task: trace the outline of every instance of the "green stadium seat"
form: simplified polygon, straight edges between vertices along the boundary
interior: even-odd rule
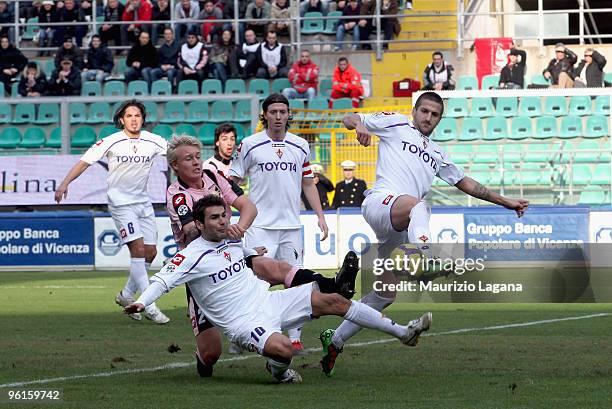
[[[337,25],[339,21],[339,17],[342,16],[342,11],[332,11],[328,12],[326,17],[328,17],[324,22],[324,29],[320,32],[323,34],[332,35],[336,34]]]
[[[164,114],[160,121],[161,123],[170,124],[183,122],[185,119],[185,105],[183,101],[170,101],[165,104]]]
[[[452,118],[468,117],[468,100],[465,98],[449,98],[447,104],[444,114],[444,116]]]
[[[271,89],[272,93],[282,93],[282,91],[286,88],[291,88],[292,86],[290,81],[286,78],[278,78],[272,81]]]
[[[472,141],[482,139],[483,137],[482,120],[479,118],[474,118],[470,117],[464,119],[458,139],[460,141]]]
[[[550,167],[543,167],[539,164],[533,163],[526,163],[521,166],[521,169],[518,173],[518,179],[514,179],[520,181],[521,185],[535,186],[549,184],[550,182]]]
[[[608,120],[605,116],[599,115],[594,115],[588,117],[586,121],[586,126],[585,131],[583,136],[590,138],[596,138],[610,135],[609,134]]]
[[[510,135],[510,139],[515,140],[519,140],[533,137],[533,131],[531,118],[523,116],[517,116],[512,119],[511,131]]]
[[[606,194],[600,186],[591,186],[588,191],[582,191],[579,197],[579,204],[599,205],[606,204]]]
[[[487,120],[486,132],[483,140],[496,140],[503,139],[509,136],[507,127],[507,123],[506,118],[500,117],[492,117]]]
[[[161,96],[172,95],[172,85],[168,80],[164,79],[160,79],[153,82],[151,86],[151,95],[154,96]]]
[[[516,144],[502,144],[501,147],[500,154],[499,158],[500,162],[507,163],[516,163],[521,162],[523,152],[527,151],[524,145]]]
[[[164,124],[158,124],[153,128],[152,133],[156,134],[169,141],[172,137],[174,132],[171,126]]]
[[[112,120],[110,113],[110,105],[106,102],[95,102],[90,105],[89,110],[89,114],[86,121],[87,123],[94,124],[110,123]]]
[[[564,116],[561,121],[561,125],[559,135],[559,137],[565,139],[569,139],[577,137],[581,137],[583,135],[582,126],[582,118],[575,116]]]
[[[600,146],[598,142],[593,140],[584,140],[579,143],[576,147],[577,152],[574,155],[574,162],[581,163],[591,163],[594,161],[598,160],[600,154],[594,151],[600,150]]]
[[[473,171],[475,172],[470,172],[469,176],[473,179],[480,183],[484,185],[496,185],[496,183],[491,183],[490,178],[491,180],[491,171]]]
[[[245,137],[246,136],[244,128],[241,124],[237,123],[233,123],[234,126],[236,130],[236,143],[240,143]]]
[[[11,117],[11,105],[7,104],[0,104],[0,124],[6,124],[10,122],[12,118]]]
[[[19,86],[19,82],[13,82],[11,86],[11,98],[19,98],[20,96],[18,88]]]
[[[535,85],[547,85],[545,86],[551,85],[551,82],[547,79],[545,78],[543,74],[536,74],[531,76],[531,83]]]
[[[491,75],[487,75],[482,78],[482,84],[481,89],[485,90],[498,88],[499,84],[500,74],[493,74]]]
[[[47,148],[60,148],[61,146],[61,128],[59,127],[55,127],[50,133],[44,145]]]
[[[195,95],[199,94],[199,89],[198,82],[195,80],[191,80],[187,79],[187,80],[180,81],[178,84],[178,95]]]
[[[458,130],[456,120],[453,118],[443,117],[440,121],[434,132],[433,136],[433,140],[437,142],[444,142],[454,140],[458,134]]]
[[[37,35],[41,28],[37,25],[27,25],[24,31],[21,36],[21,39],[24,40],[32,41]],[[32,17],[27,20],[27,24],[36,24],[40,21],[38,17]]]
[[[22,136],[18,128],[14,127],[6,127],[1,131],[0,136],[0,149],[15,149],[20,144]]]
[[[105,83],[103,89],[103,96],[126,96],[125,90],[125,86],[124,82],[116,80],[112,80]]]
[[[116,126],[112,125],[106,125],[101,128],[98,134],[98,139],[102,139],[115,133],[121,131],[118,129],[114,127]]]
[[[496,114],[505,117],[513,117],[517,116],[518,112],[518,99],[515,97],[501,97],[497,99],[496,106]]]
[[[536,139],[543,139],[554,138],[558,136],[559,134],[557,126],[557,121],[555,117],[549,116],[545,116],[537,118],[536,123],[536,129],[534,137]]]
[[[340,99],[336,99],[332,100],[332,109],[336,110],[341,110],[352,109],[353,107],[351,98],[338,98]]]
[[[591,182],[592,183],[598,185],[611,185],[611,168],[609,163],[605,164],[598,164],[595,168]]]
[[[146,123],[150,124],[158,122],[158,104],[152,101],[145,101],[144,104],[147,115],[146,116]],[[116,112],[116,110],[114,110],[110,112]]]
[[[54,70],[55,70],[55,63],[54,58],[50,58],[52,59],[49,59],[45,62],[44,71],[48,79],[50,79]],[[39,64],[39,68],[42,64],[42,62],[40,66]]]
[[[246,93],[246,84],[244,80],[242,79],[228,79],[225,84],[225,94],[242,94]]]
[[[296,119],[303,119],[306,117],[305,116],[304,112],[296,112],[295,109],[305,109],[305,103],[303,99],[290,99],[289,102],[289,107],[292,111],[293,118]],[[238,104],[237,106],[237,113],[238,111]]]
[[[534,117],[541,116],[542,114],[541,103],[541,99],[538,97],[521,97],[519,105],[519,115],[523,116]]]
[[[41,103],[39,106],[37,119],[33,123],[40,124],[54,124],[59,123],[60,119],[60,108],[59,104],[55,103]]]
[[[87,81],[83,83],[81,90],[81,96],[101,96],[102,94],[102,86],[100,82],[96,81]]]
[[[175,132],[178,135],[186,135],[195,137],[197,136],[197,132],[194,126],[190,124],[181,124],[176,127]]]
[[[127,95],[131,97],[145,96],[149,95],[148,83],[143,80],[133,80],[128,83],[127,91]]]
[[[238,122],[250,122],[252,118],[251,111],[251,100],[239,100],[236,104],[236,110],[233,121]],[[295,101],[290,99],[290,109],[291,107],[291,101]]]
[[[21,103],[16,105],[15,110],[14,116],[11,123],[18,124],[24,124],[31,123],[35,122],[35,105],[32,103]]]
[[[474,154],[473,161],[475,163],[496,163],[498,159],[499,153],[499,149],[497,145],[485,144],[480,145],[475,145],[473,150]]]
[[[23,135],[23,136],[19,145],[20,148],[36,149],[41,147],[45,144],[46,136],[45,132],[42,128],[38,127],[28,127]]]
[[[577,164],[579,165],[574,165],[571,169],[571,173],[570,177],[573,184],[582,185],[586,185],[590,183],[592,176],[591,167],[588,165]]]
[[[494,115],[494,109],[491,98],[485,97],[480,97],[476,98],[472,98],[470,116],[473,117],[483,118],[490,117]]]
[[[76,129],[71,139],[71,147],[76,148],[88,148],[96,142],[97,136],[95,131],[93,127],[87,126],[83,126]]]
[[[221,81],[217,79],[207,79],[202,82],[201,87],[201,94],[204,95],[212,94],[216,94],[218,95],[223,94],[223,89]]]
[[[233,118],[233,107],[231,102],[226,100],[222,100],[218,101],[214,101],[211,105],[210,117],[209,121],[216,123],[230,122]]]
[[[556,116],[564,116],[568,114],[567,107],[567,102],[565,96],[548,96],[545,101],[545,105],[544,112],[545,115]]]
[[[547,162],[551,157],[553,153],[549,152],[552,148],[548,144],[535,143],[527,145],[527,151],[524,156],[524,162]]]
[[[328,98],[331,96],[332,86],[332,79],[328,78],[324,78],[326,79],[322,79],[319,83],[319,96],[323,97]]]
[[[590,115],[592,110],[592,102],[590,96],[573,96],[570,98],[569,113],[571,115],[579,116]]]
[[[70,124],[78,124],[85,123],[87,118],[86,105],[82,103],[69,103],[69,108]]]
[[[310,110],[315,110],[324,111],[328,109],[328,104],[327,99],[320,97],[316,97],[308,102],[307,109]],[[323,118],[323,114],[316,112],[308,112],[306,115],[306,119],[315,120]]]
[[[318,12],[306,12],[303,17],[303,25],[301,29],[301,34],[308,35],[312,35],[321,33],[324,29],[324,22],[322,18],[323,17],[322,13]]]
[[[452,161],[457,164],[468,164],[470,161],[472,150],[472,146],[465,144],[452,144],[448,146],[449,155]]]
[[[117,78],[124,79],[125,79],[125,74],[127,70],[127,64],[126,62],[127,58],[125,57],[119,57],[116,62],[114,66],[114,71],[116,72]]]
[[[202,143],[203,145],[208,146],[212,146],[214,143],[214,134],[216,126],[214,124],[208,123],[202,126],[199,130],[198,134],[198,138]]]
[[[249,93],[257,94],[260,99],[265,99],[270,93],[268,80],[255,78],[250,81],[249,86]]]
[[[593,113],[597,115],[602,115],[609,116],[610,114],[610,96],[606,95],[600,95],[595,98],[595,108]]]
[[[461,75],[458,77],[458,81],[457,88],[459,90],[477,90],[479,89],[478,85],[478,81],[475,75]]]
[[[186,122],[191,123],[202,123],[208,120],[209,117],[208,112],[208,102],[201,100],[197,100],[189,103],[187,107],[187,115]],[[197,133],[194,133],[193,136],[197,135]]]
[[[604,74],[604,82],[608,83],[608,84],[612,85],[612,72],[609,72]]]

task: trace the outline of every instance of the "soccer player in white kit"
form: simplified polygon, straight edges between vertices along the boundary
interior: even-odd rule
[[[379,330],[394,336],[406,345],[415,346],[421,333],[430,329],[431,313],[427,313],[417,320],[410,321],[406,326],[400,325],[364,304],[346,299],[338,294],[324,294],[319,291],[316,283],[305,284],[285,290],[269,291],[269,284],[257,278],[254,273],[267,275],[287,264],[267,257],[258,256],[256,252],[245,247],[240,240],[229,239],[227,234],[228,224],[225,201],[220,197],[215,195],[207,195],[194,204],[194,220],[201,236],[193,241],[156,274],[151,279],[151,284],[135,303],[125,307],[125,313],[135,313],[141,311],[165,293],[183,283],[188,283],[194,298],[209,320],[231,340],[244,348],[268,358],[267,368],[277,381],[285,383],[301,382],[301,376],[294,370],[290,368],[293,352],[291,341],[282,334],[282,330],[302,325],[310,319],[326,315],[339,315],[358,325]]]
[[[136,100],[130,100],[123,103],[115,114],[114,118],[115,126],[121,130],[95,143],[72,168],[55,192],[55,200],[59,203],[68,193],[68,185],[79,176],[91,165],[103,158],[108,159],[108,209],[124,244],[127,244],[131,259],[130,276],[124,288],[116,295],[116,302],[123,307],[132,303],[136,292],[143,292],[149,285],[147,270],[156,256],[157,232],[154,210],[147,192],[147,183],[154,158],[158,155],[166,155],[167,143],[163,138],[142,129],[146,119],[145,105]],[[166,324],[170,319],[158,309],[155,304],[151,304],[144,312],[146,318],[158,324]],[[131,314],[132,319],[141,320],[141,314]]]
[[[418,98],[412,111],[413,121],[401,114],[383,112],[374,114],[348,114],[343,121],[348,130],[356,130],[358,142],[365,147],[370,145],[372,133],[380,138],[379,142],[375,186],[365,193],[366,197],[362,205],[362,215],[375,232],[380,245],[378,257],[387,257],[395,247],[407,242],[416,245],[428,258],[432,258],[429,222],[431,211],[429,205],[423,200],[430,189],[435,176],[472,196],[514,210],[520,218],[528,207],[529,201],[521,199],[510,199],[491,191],[464,173],[430,137],[441,118],[444,107],[442,98],[434,92],[425,92]],[[333,373],[335,360],[347,340],[358,332],[360,327],[345,320],[336,330],[326,330],[321,333],[324,355],[321,362],[323,371],[330,377]],[[393,302],[396,294],[389,292],[379,293],[372,291],[359,300],[380,312]]]
[[[290,118],[289,102],[282,94],[271,94],[262,104],[263,113],[261,119],[265,130],[246,137],[238,147],[237,155],[230,169],[230,175],[237,183],[246,177],[250,179],[249,197],[257,208],[258,214],[250,229],[246,232],[245,243],[247,247],[263,246],[267,249],[269,257],[299,267],[303,267],[303,242],[300,219],[300,203],[302,190],[311,207],[318,217],[318,225],[323,233],[322,241],[328,237],[328,227],[325,220],[310,164],[310,153],[307,141],[287,131]],[[297,353],[303,351],[299,329],[294,329],[289,334]]]

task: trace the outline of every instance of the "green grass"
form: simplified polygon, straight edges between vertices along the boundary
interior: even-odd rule
[[[219,408],[234,407],[257,408],[520,408],[610,408],[612,403],[612,316],[486,331],[480,330],[457,334],[439,334],[454,329],[473,328],[612,312],[611,304],[403,304],[393,306],[385,313],[397,321],[405,322],[426,310],[434,311],[432,333],[441,335],[424,337],[416,348],[403,347],[396,341],[362,346],[348,346],[338,360],[335,377],[326,379],[319,369],[319,352],[294,359],[294,364],[305,380],[300,385],[275,385],[264,368],[264,360],[257,356],[235,361],[226,353],[216,366],[214,378],[202,379],[197,376],[193,362],[194,340],[187,314],[184,291],[179,287],[157,303],[172,320],[167,326],[156,326],[149,322],[135,322],[122,315],[113,298],[124,282],[126,273],[106,272],[59,272],[37,273],[10,272],[0,274],[0,384],[41,379],[157,367],[166,364],[183,363],[187,366],[137,373],[125,373],[104,377],[87,377],[22,387],[26,389],[62,389],[62,403],[21,403],[12,407],[121,408]],[[307,348],[319,348],[317,335],[321,329],[337,326],[341,319],[333,317],[316,320],[304,327],[303,340]],[[352,343],[389,339],[386,335],[365,329],[352,339]],[[173,342],[183,349],[173,355],[166,350]],[[10,407],[4,398],[0,398],[0,407]]]

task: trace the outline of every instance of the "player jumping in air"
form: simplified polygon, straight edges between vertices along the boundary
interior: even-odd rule
[[[124,244],[127,244],[131,259],[130,276],[124,288],[117,294],[115,302],[123,307],[132,303],[136,292],[143,292],[149,285],[147,270],[156,257],[157,231],[154,211],[147,190],[147,184],[153,160],[158,155],[166,155],[167,143],[163,138],[142,129],[146,118],[145,106],[140,102],[133,99],[123,103],[115,114],[114,119],[115,126],[121,130],[95,143],[70,170],[55,192],[55,200],[59,203],[68,193],[68,185],[77,178],[90,166],[103,158],[108,159],[108,209]],[[169,318],[159,310],[155,304],[151,304],[144,311],[145,318],[161,325],[169,322]],[[136,320],[141,320],[140,313],[129,316]]]
[[[404,115],[392,113],[360,114],[348,114],[343,120],[347,129],[356,131],[357,139],[362,146],[369,147],[373,133],[380,138],[374,187],[365,193],[366,197],[362,205],[362,215],[374,231],[380,244],[378,257],[387,257],[394,248],[406,242],[416,245],[428,258],[432,259],[429,222],[431,211],[429,205],[423,200],[430,189],[435,176],[454,186],[471,196],[514,210],[520,218],[527,209],[530,202],[522,199],[510,199],[491,191],[473,179],[464,175],[463,171],[450,160],[447,155],[430,137],[442,116],[444,107],[442,98],[434,92],[425,92],[418,98],[412,112],[413,122]],[[323,348],[322,370],[330,377],[333,373],[336,358],[346,342],[362,328],[346,319],[335,331],[330,329],[323,331],[320,336]],[[396,293],[389,292],[379,293],[372,291],[359,300],[380,312],[392,303]]]
[[[263,274],[284,268],[285,263],[257,255],[255,251],[243,247],[241,241],[228,239],[228,227],[225,202],[219,196],[207,195],[195,203],[193,212],[196,226],[203,234],[177,254],[162,270],[151,278],[151,283],[135,303],[125,307],[125,313],[135,313],[141,311],[166,292],[183,283],[188,283],[194,298],[208,319],[232,341],[251,351],[255,351],[267,358],[267,368],[278,382],[289,383],[301,382],[301,376],[290,367],[294,349],[290,341],[280,331],[302,325],[313,318],[328,315],[338,315],[360,326],[379,330],[394,336],[406,345],[415,345],[421,332],[429,330],[432,313],[427,313],[405,326],[400,325],[364,304],[348,300],[337,294],[326,294],[319,292],[316,283],[311,283],[279,291],[269,291],[269,284],[257,278],[254,273]]]

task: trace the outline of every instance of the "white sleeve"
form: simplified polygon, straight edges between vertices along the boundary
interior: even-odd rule
[[[106,138],[96,142],[90,147],[80,159],[90,165],[101,160],[105,155],[111,144]]]
[[[465,177],[465,174],[462,168],[461,168],[451,161],[446,152],[441,150],[440,153],[442,157],[442,161],[440,162],[440,166],[436,175],[437,176],[452,186],[456,185],[460,181]]]
[[[240,179],[244,179],[246,175],[246,172],[248,168],[248,164],[246,162],[245,156],[247,152],[247,147],[243,140],[240,144],[237,149],[237,156],[232,162],[230,170],[230,176],[234,176]]]
[[[177,253],[161,270],[150,278],[150,285],[141,295],[136,302],[148,306],[161,296],[181,284],[186,283],[199,276],[196,274],[190,274],[191,267],[193,263],[184,254]]]
[[[314,174],[312,171],[310,161],[310,152],[308,144],[305,144],[304,148],[307,153],[306,154],[302,168],[302,177],[305,178],[314,178]]]
[[[244,257],[245,259],[249,257],[256,256],[258,255],[257,251],[255,249],[246,247],[243,244],[242,248],[244,255]]]
[[[405,115],[389,112],[379,112],[372,114],[366,114],[358,113],[361,121],[368,131],[376,133],[377,131],[388,130],[398,126],[412,125],[411,123]]]
[[[167,155],[168,142],[163,138],[162,137],[158,137],[158,142],[160,146],[157,153],[158,155],[165,156]]]

